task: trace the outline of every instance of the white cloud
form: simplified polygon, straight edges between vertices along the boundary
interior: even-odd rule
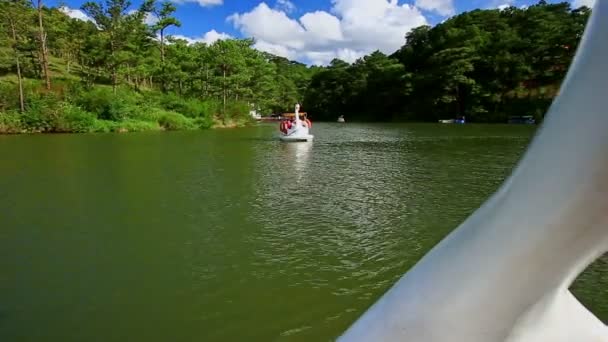
[[[348,47],[365,52],[370,52],[374,50],[379,50],[385,53],[393,53],[405,43],[405,36],[412,28],[427,24],[426,19],[416,7],[405,4],[399,6],[397,0],[334,0],[334,13],[341,17],[341,25]]]
[[[512,6],[514,6],[514,4],[516,0],[492,0],[488,2],[484,8],[485,9],[498,9],[502,11]]]
[[[271,9],[267,4],[263,2],[250,12],[242,14],[234,14],[226,19],[231,22],[245,34],[268,43],[285,45],[290,48],[300,49],[304,47],[304,38],[306,33],[303,27],[296,21],[289,18],[284,12]]]
[[[292,13],[294,10],[295,12],[296,6],[290,0],[277,0],[275,6],[276,9],[287,13]]]
[[[151,13],[147,13],[145,17],[144,18],[144,23],[147,25],[151,25],[149,26],[156,24],[159,20],[159,19],[155,14]],[[136,10],[130,10],[126,13],[130,15],[135,13],[138,11]]]
[[[254,48],[259,50],[290,59],[296,59],[296,51],[287,47],[283,45],[270,43],[262,40],[259,40],[254,44]]]
[[[200,6],[205,7],[209,7],[221,5],[223,4],[223,0],[170,0],[175,3],[180,4],[187,2],[195,2],[199,4]]]
[[[171,35],[171,38],[175,39],[184,40],[186,41],[188,45],[189,45],[202,41],[202,38],[195,38],[189,37],[182,35]],[[160,36],[157,36],[158,40],[160,40]]]
[[[72,18],[78,19],[84,21],[89,21],[93,22],[92,18],[91,18],[85,14],[82,10],[78,9],[74,9],[64,6],[60,7],[58,10]]]
[[[340,20],[336,17],[324,11],[315,11],[317,12],[307,13],[300,18],[300,23],[309,36],[309,39],[319,40],[340,41],[344,39]]]
[[[147,25],[155,25],[159,20],[159,19],[156,15],[152,13],[147,13],[144,19],[144,23]]]
[[[435,12],[440,15],[445,16],[450,16],[455,14],[455,10],[453,0],[416,0],[415,5],[420,8],[427,11]]]
[[[572,3],[572,4],[574,8],[578,8],[582,6],[586,6],[592,9],[595,3],[595,0],[573,0]]]
[[[395,51],[405,43],[405,35],[413,28],[428,23],[417,7],[405,4],[400,5],[397,0],[332,0],[333,6],[331,12],[319,11],[306,13],[298,19],[291,18],[283,11],[272,9],[264,1],[249,12],[234,14],[226,19],[245,35],[256,39],[256,48],[285,57],[299,59],[306,58],[314,64],[326,64],[334,58],[340,58],[350,62],[377,49],[387,54]]]
[[[233,38],[231,35],[224,33],[217,32],[216,30],[212,30],[208,32],[203,36],[202,41],[208,44],[212,44],[218,40],[225,40]]]
[[[337,50],[322,52],[307,52],[303,55],[310,60],[313,65],[327,65],[335,58],[351,63],[364,56],[366,54],[361,51],[355,51],[347,48],[337,49]]]
[[[181,39],[186,40],[189,44],[200,43],[212,44],[218,40],[224,40],[234,38],[228,34],[224,33],[217,32],[216,30],[211,30],[203,35],[202,37],[189,37],[181,35],[173,35],[172,37],[176,39]]]

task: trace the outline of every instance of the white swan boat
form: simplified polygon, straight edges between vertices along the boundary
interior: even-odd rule
[[[488,201],[411,269],[340,338],[340,342],[368,341],[463,342],[577,342],[608,341],[608,328],[570,293],[569,287],[581,272],[608,249],[608,124],[607,117],[608,59],[608,0],[597,0],[578,52],[558,96],[551,107],[540,131],[512,175]]]
[[[310,130],[312,126],[311,121],[306,117],[305,113],[300,114],[300,105],[296,104],[294,114],[285,114],[284,116],[287,120],[282,121],[280,125],[280,129],[281,133],[280,138],[282,141],[289,142],[308,142],[313,140],[314,136],[310,134]]]

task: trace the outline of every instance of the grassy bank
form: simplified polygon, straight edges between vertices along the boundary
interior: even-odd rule
[[[26,80],[24,88],[24,111],[21,110],[16,77],[2,77],[0,81],[0,134],[35,133],[76,133],[99,132],[131,132],[173,130],[194,130],[218,127],[237,127],[249,124],[251,120],[247,104],[239,102],[228,102],[225,109],[223,104],[216,100],[208,100],[204,101],[180,97],[174,94],[145,90],[136,91],[130,88],[118,88],[115,94],[110,86],[97,85],[88,88],[76,80],[55,80],[51,91],[45,89],[42,83],[36,80]]]

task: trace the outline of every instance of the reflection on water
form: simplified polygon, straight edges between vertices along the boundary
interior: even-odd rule
[[[483,202],[499,186],[521,154],[533,132],[529,127],[425,125],[360,125],[315,124],[313,143],[283,143],[274,138],[276,125],[239,130],[117,135],[79,135],[0,137],[0,155],[6,156],[0,168],[0,205],[3,223],[0,232],[0,340],[115,341],[139,340],[154,341],[326,341],[336,337],[412,265]],[[589,306],[608,315],[605,285],[608,281],[605,264],[596,264],[578,281],[575,291]]]
[[[311,156],[313,142],[299,142],[295,143],[283,143],[280,145],[284,160],[284,164],[286,167],[285,171],[295,177],[294,181],[300,181],[305,175],[305,171]]]

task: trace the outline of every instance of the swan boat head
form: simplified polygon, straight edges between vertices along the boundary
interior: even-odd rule
[[[608,0],[597,0],[596,4],[575,58],[561,89],[528,150],[512,174],[491,198],[425,256],[339,338],[341,342],[364,341],[469,342],[518,341],[608,341],[608,329],[567,290],[579,274],[589,265],[608,250],[608,54]]]

